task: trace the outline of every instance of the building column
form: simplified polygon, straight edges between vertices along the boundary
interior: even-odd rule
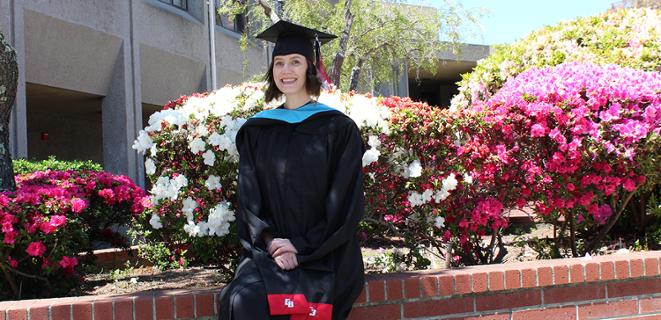
[[[11,0],[9,3],[10,8],[9,12],[10,24],[9,23],[10,30],[7,37],[16,51],[19,74],[18,83],[15,101],[10,118],[9,128],[10,136],[10,152],[13,159],[28,157],[27,142],[27,114],[26,93],[25,72],[26,74],[24,24],[24,14],[23,1],[19,0]]]
[[[132,147],[133,142],[142,126],[142,110],[140,84],[139,51],[134,44],[133,15],[133,1],[129,4],[130,34],[124,40],[116,61],[109,91],[107,96],[103,98],[102,107],[103,151],[103,166],[105,171],[126,175],[139,185],[144,187],[144,168],[142,158]]]

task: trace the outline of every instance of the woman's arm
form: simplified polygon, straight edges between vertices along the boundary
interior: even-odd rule
[[[266,251],[267,245],[272,239],[269,231],[271,226],[260,216],[261,208],[261,194],[255,168],[254,158],[252,152],[252,147],[248,131],[244,128],[241,129],[236,139],[236,143],[240,154],[238,182],[237,186],[238,198],[237,234],[242,245],[245,249],[252,251],[257,250]]]

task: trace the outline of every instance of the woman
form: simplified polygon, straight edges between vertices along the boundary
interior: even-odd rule
[[[260,34],[258,38],[275,42],[272,62],[267,73],[268,87],[266,94],[267,102],[285,95],[285,103],[277,109],[260,112],[245,123],[237,135],[236,143],[240,153],[237,233],[243,248],[243,257],[237,268],[235,279],[221,291],[221,319],[346,319],[363,286],[363,267],[361,253],[356,233],[364,208],[361,162],[364,147],[356,124],[343,113],[315,101],[310,97],[319,95],[321,85],[314,64],[313,38],[317,41],[317,64],[319,66],[318,41],[327,41],[335,37],[284,21],[280,21]]]

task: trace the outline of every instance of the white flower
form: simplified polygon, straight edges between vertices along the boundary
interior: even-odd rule
[[[216,190],[221,188],[222,186],[220,182],[220,177],[214,175],[210,175],[206,181],[205,182],[205,186],[210,190]]]
[[[467,184],[471,184],[473,183],[473,179],[471,175],[467,173],[463,175],[464,182],[466,182]]]
[[[150,151],[150,156],[152,157],[156,157],[157,153],[157,146],[156,144],[152,144],[151,148],[149,149]]]
[[[223,116],[231,112],[235,108],[237,103],[236,99],[241,93],[241,88],[235,87],[226,86],[213,92],[207,97],[207,101],[210,101],[211,108],[210,112],[217,116]]]
[[[187,197],[183,202],[183,206],[182,211],[188,215],[189,213],[192,221],[192,214],[194,211],[198,206],[197,202],[193,199],[191,197]]]
[[[450,191],[456,189],[458,182],[456,178],[454,173],[452,173],[442,181],[442,189]]]
[[[367,127],[372,128],[381,128],[385,133],[389,129],[388,122],[390,114],[389,110],[382,106],[378,105],[375,98],[371,98],[361,95],[354,95],[350,101],[351,105],[347,114],[352,118],[359,128]]]
[[[162,228],[162,224],[159,216],[155,214],[152,214],[152,216],[149,222],[153,229],[160,229]]]
[[[407,170],[407,174],[406,175],[411,178],[420,177],[422,172],[422,167],[419,160],[415,160],[408,166]]]
[[[196,133],[201,136],[205,136],[208,135],[209,132],[208,129],[204,123],[200,123],[200,124],[196,129]]]
[[[370,135],[368,139],[368,145],[373,148],[378,148],[381,144],[381,143],[378,137],[373,135]]]
[[[204,141],[203,140],[199,138],[196,138],[190,143],[189,148],[192,153],[196,154],[206,149],[206,145]]]
[[[336,109],[344,113],[347,113],[347,109],[346,104],[342,101],[340,92],[336,90],[333,94],[326,91],[323,91],[319,97],[317,101],[328,106]]]
[[[254,90],[246,100],[245,103],[242,108],[243,111],[247,111],[253,108],[257,105],[257,103],[264,100],[264,91],[260,90]]]
[[[188,185],[188,181],[186,177],[184,175],[180,174],[173,180],[172,184],[178,189],[180,189],[180,188]]]
[[[229,117],[224,117],[223,122],[226,126],[224,135],[218,134],[214,132],[209,138],[209,143],[214,146],[218,146],[222,150],[227,151],[233,161],[238,161],[239,157],[238,149],[236,147],[234,141],[239,129],[243,124],[246,120],[241,118],[237,119],[233,119]]]
[[[229,233],[230,222],[235,220],[234,212],[229,208],[229,202],[222,202],[211,209],[209,215],[207,223],[208,229],[209,229],[208,234],[211,236],[215,235],[220,237],[225,235]]]
[[[423,198],[423,195],[415,191],[410,191],[408,195],[408,200],[411,206],[414,207],[423,205],[425,202]]]
[[[158,179],[150,191],[152,195],[151,203],[157,203],[161,199],[168,198],[175,201],[178,197],[179,191],[182,187],[187,186],[188,182],[185,176],[180,175],[174,179],[170,179],[166,176],[162,176],[158,178]]]
[[[436,192],[434,196],[434,199],[436,203],[439,203],[447,198],[450,194],[447,189],[442,188],[442,189]]]
[[[229,150],[232,148],[233,144],[232,140],[228,137],[225,135],[223,135],[220,140],[218,145],[221,150]]]
[[[374,148],[371,148],[364,153],[362,159],[362,166],[365,167],[372,163],[377,161],[380,155],[380,151]]]
[[[433,193],[433,190],[430,189],[426,189],[422,194],[421,196],[423,203],[427,203],[431,201]]]
[[[212,150],[208,150],[203,154],[204,164],[205,164],[209,166],[213,166],[216,158],[214,153]]]
[[[187,221],[189,222],[183,226],[184,231],[187,232],[188,235],[192,237],[199,237],[200,235],[200,229],[198,225],[191,221]]]
[[[199,229],[199,236],[205,236],[209,235],[209,230],[208,223],[204,222],[205,221],[200,221],[197,225],[197,226]]]
[[[190,96],[182,106],[176,109],[186,120],[193,119],[204,119],[208,117],[209,111],[209,100],[205,97],[200,97]]]
[[[151,158],[147,158],[147,159],[145,162],[145,170],[146,174],[151,175],[153,175],[156,171],[156,167],[154,162]]]
[[[439,229],[443,228],[444,226],[445,221],[444,217],[441,217],[439,216],[435,218],[434,222],[434,226]]]
[[[171,109],[167,109],[155,113],[151,115],[148,122],[149,126],[144,130],[159,132],[161,129],[161,125],[163,121],[171,125],[174,125],[180,128],[182,125],[187,123],[187,118],[178,110]]]
[[[170,182],[170,179],[166,176],[160,176],[157,180],[150,191],[152,195],[152,203],[157,203],[159,199],[170,198],[175,200],[178,194],[178,190],[174,190]]]
[[[223,136],[217,133],[218,132],[213,132],[209,137],[208,139],[209,143],[210,144],[214,146],[219,146],[221,142],[220,142]]]
[[[148,134],[145,130],[141,130],[139,133],[137,138],[132,146],[132,148],[136,150],[140,153],[143,153],[148,149],[154,145],[152,140]]]

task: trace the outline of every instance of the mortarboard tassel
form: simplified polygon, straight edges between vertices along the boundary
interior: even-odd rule
[[[316,62],[317,72],[320,79],[322,83],[322,88],[327,90],[332,87],[332,83],[324,67],[323,62],[321,55],[320,47],[321,45],[317,35],[315,35],[314,45],[316,58]]]

